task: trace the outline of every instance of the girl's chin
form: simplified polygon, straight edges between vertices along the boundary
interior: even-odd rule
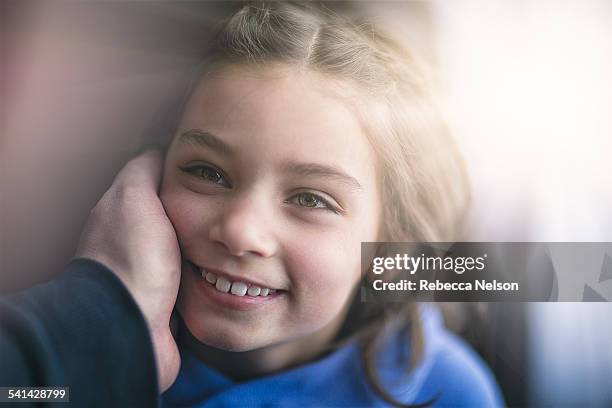
[[[200,330],[200,324],[192,324],[188,321],[183,320],[185,325],[189,332],[186,335],[190,337],[190,343],[195,346],[233,352],[243,352],[250,351],[268,346],[276,343],[270,339],[260,339],[248,334],[248,330],[231,330],[221,327],[221,325],[211,324],[207,326],[206,330]]]

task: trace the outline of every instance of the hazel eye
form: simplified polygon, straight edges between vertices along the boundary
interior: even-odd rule
[[[321,202],[315,195],[308,193],[302,193],[297,196],[298,200],[298,202],[301,206],[315,208],[313,207],[318,207],[320,202]]]
[[[221,174],[217,171],[211,168],[207,167],[201,167],[196,170],[196,174],[203,179],[207,180],[208,181],[216,183],[220,182],[223,178]]]
[[[191,174],[206,182],[221,185],[226,187],[230,187],[229,182],[225,178],[223,174],[218,170],[210,166],[200,165],[194,165],[196,166],[182,167],[181,168],[183,171]]]
[[[290,201],[296,203],[298,206],[303,207],[310,209],[321,209],[336,212],[334,208],[328,201],[321,197],[315,194],[307,192],[303,192],[295,195]]]

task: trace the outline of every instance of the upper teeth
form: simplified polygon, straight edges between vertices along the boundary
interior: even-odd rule
[[[276,292],[276,289],[264,288],[254,285],[250,285],[244,282],[236,281],[237,282],[232,282],[227,279],[212,272],[209,272],[204,269],[201,269],[201,275],[206,281],[215,286],[217,290],[224,293],[229,293],[231,290],[231,294],[239,296],[245,296],[246,293],[250,296],[267,296]]]

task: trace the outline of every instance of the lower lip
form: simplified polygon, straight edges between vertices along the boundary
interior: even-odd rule
[[[214,285],[211,284],[201,277],[201,273],[195,266],[188,262],[189,267],[195,273],[195,284],[200,293],[209,298],[216,303],[230,309],[241,311],[246,311],[253,310],[278,301],[285,296],[285,291],[277,291],[276,293],[265,296],[239,296],[228,293],[224,293],[217,290]]]

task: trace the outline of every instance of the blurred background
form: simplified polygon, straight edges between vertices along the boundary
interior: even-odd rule
[[[431,66],[431,77],[438,85],[438,100],[465,156],[472,182],[474,202],[469,241],[612,241],[612,1],[578,1],[442,0],[438,1],[330,3],[329,7],[344,13],[362,13],[379,22]],[[123,164],[147,143],[163,135],[168,112],[176,105],[216,21],[238,6],[235,2],[101,1],[88,2],[1,1],[0,10],[0,294],[9,293],[43,282],[58,274],[73,255],[80,231],[90,211]],[[497,377],[509,406],[612,406],[612,305],[608,303],[445,304],[447,325],[471,343],[486,360]],[[612,280],[592,283],[596,285],[612,285]]]

